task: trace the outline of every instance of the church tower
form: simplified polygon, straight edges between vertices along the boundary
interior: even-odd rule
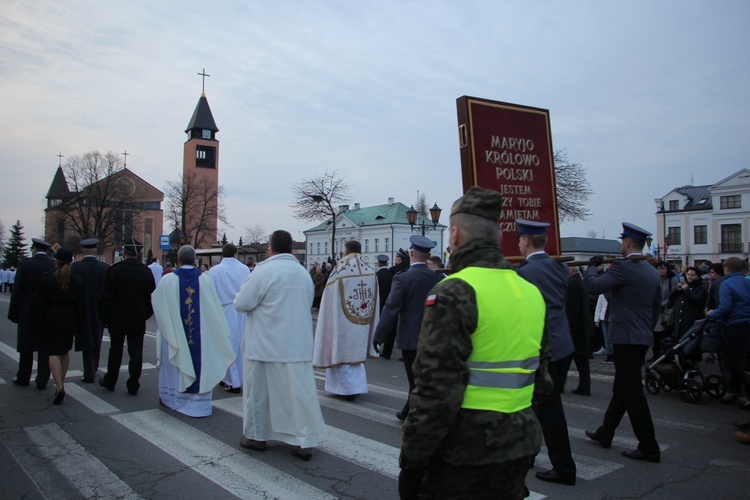
[[[183,176],[183,196],[190,199],[185,200],[185,207],[196,212],[188,213],[185,227],[191,239],[190,243],[196,248],[208,248],[217,242],[217,220],[218,201],[217,197],[219,169],[219,142],[215,135],[219,131],[214,120],[204,91],[203,91],[186,130],[187,140],[184,145]],[[203,221],[198,216],[198,211],[207,214]]]

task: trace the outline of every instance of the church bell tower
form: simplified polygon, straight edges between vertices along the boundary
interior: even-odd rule
[[[205,94],[203,90],[186,130],[187,139],[184,145],[183,174],[183,187],[184,193],[191,192],[200,195],[205,191],[204,187],[212,186],[213,191],[218,190],[219,160],[219,141],[215,138],[218,131]],[[208,248],[217,242],[217,197],[214,191],[214,196],[209,199],[207,209],[203,212],[208,214],[202,225],[197,218],[197,214],[189,214],[185,226],[187,230],[196,232],[200,241],[196,239],[196,234],[191,234],[191,244],[196,248]],[[196,211],[203,211],[204,200],[191,200],[190,207],[197,201]],[[201,74],[204,78],[204,83],[206,75],[204,70]],[[189,182],[190,188],[186,189]],[[200,225],[200,230],[195,229]]]

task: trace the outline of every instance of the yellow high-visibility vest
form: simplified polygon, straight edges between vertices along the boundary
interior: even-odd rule
[[[468,361],[470,372],[469,381],[461,408],[512,413],[530,407],[534,389],[535,372],[538,367],[546,310],[544,299],[536,287],[519,276],[514,270],[470,267],[450,275],[445,279],[461,279],[474,289],[477,301],[478,325],[472,336],[473,349]]]

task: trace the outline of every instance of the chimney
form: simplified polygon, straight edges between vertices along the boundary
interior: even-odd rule
[[[355,203],[354,206],[354,210],[359,210],[360,208],[360,203]]]
[[[349,210],[349,205],[339,205],[338,210],[339,208],[339,214],[343,213]]]
[[[394,204],[394,197],[389,197],[388,200],[388,205],[390,205]]]

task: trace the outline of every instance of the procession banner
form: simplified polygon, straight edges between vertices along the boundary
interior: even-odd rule
[[[474,185],[500,192],[503,197],[503,209],[499,223],[503,235],[502,248],[507,259],[514,261],[523,259],[518,250],[515,220],[519,218],[550,223],[547,233],[549,241],[545,250],[552,256],[559,256],[561,250],[549,110],[466,96],[461,96],[457,101],[462,179],[464,192]]]

